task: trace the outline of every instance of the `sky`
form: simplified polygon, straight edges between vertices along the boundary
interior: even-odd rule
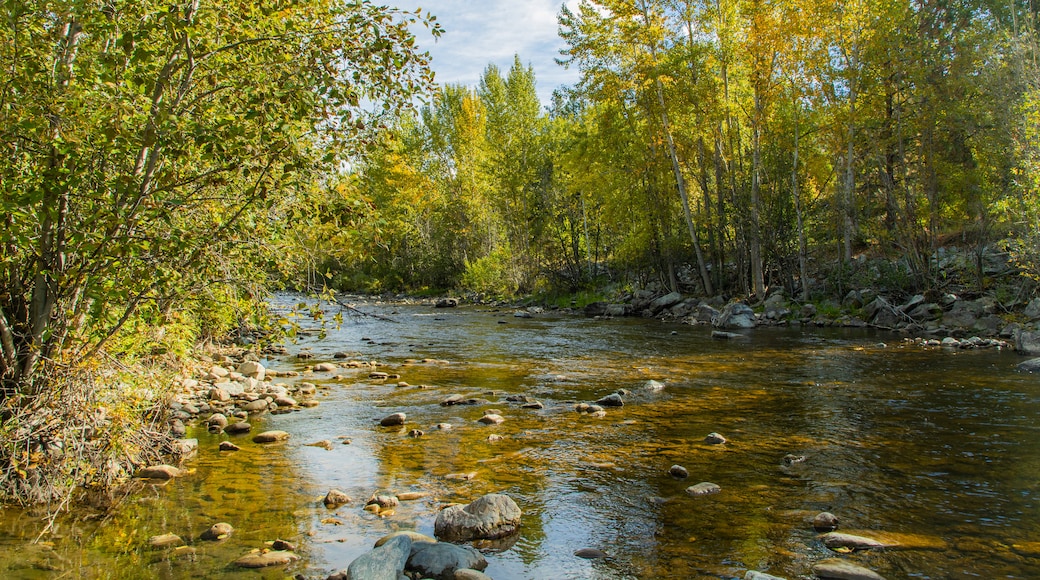
[[[563,85],[573,85],[579,80],[576,68],[565,69],[554,62],[565,43],[558,36],[557,14],[564,0],[398,0],[391,3],[402,9],[411,10],[421,7],[424,13],[434,14],[445,32],[436,42],[422,27],[414,29],[420,48],[430,52],[437,82],[441,85],[459,83],[476,88],[482,74],[489,63],[497,64],[504,76],[512,66],[514,55],[519,55],[522,63],[533,67],[540,101],[543,106],[549,106],[553,89]],[[576,6],[577,0],[566,0],[569,5]]]

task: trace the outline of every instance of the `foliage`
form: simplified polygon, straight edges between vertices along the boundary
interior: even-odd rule
[[[366,140],[367,129],[380,121],[363,110],[363,103],[376,103],[378,116],[393,115],[431,82],[426,54],[417,52],[408,26],[419,17],[362,1],[321,0],[202,3],[59,1],[4,2],[0,45],[0,125],[3,234],[0,273],[4,281],[0,297],[0,399],[38,396],[48,389],[50,374],[91,359],[142,313],[161,325],[176,319],[186,301],[198,299],[200,312],[210,308],[209,299],[262,295],[264,269],[276,256],[267,253],[292,205]]]

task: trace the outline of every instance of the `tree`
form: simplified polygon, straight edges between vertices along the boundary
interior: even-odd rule
[[[51,372],[91,358],[144,307],[161,314],[183,307],[215,285],[251,281],[246,261],[262,251],[265,233],[279,226],[270,219],[273,212],[362,145],[366,128],[378,121],[365,114],[362,103],[377,103],[376,114],[394,114],[432,83],[425,53],[418,52],[408,26],[421,17],[364,2],[323,0],[202,3],[196,1],[99,4],[91,0],[35,1],[4,3],[4,25],[0,30],[0,125],[4,154],[0,162],[4,232],[0,268],[4,290],[0,292],[0,399],[37,396],[49,388]]]

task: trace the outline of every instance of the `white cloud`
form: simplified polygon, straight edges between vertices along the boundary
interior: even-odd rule
[[[519,55],[521,62],[534,68],[540,99],[543,105],[548,105],[553,90],[561,85],[574,85],[578,79],[578,71],[565,69],[554,62],[565,45],[558,35],[557,15],[561,5],[560,0],[484,0],[480,2],[461,0],[408,0],[397,2],[400,8],[410,10],[421,7],[424,13],[434,14],[444,30],[444,34],[436,41],[422,29],[415,30],[421,48],[430,51],[439,84],[458,83],[476,87],[483,72],[489,63],[495,63],[505,74],[513,63],[514,54]],[[569,0],[569,4],[577,4],[576,0]]]

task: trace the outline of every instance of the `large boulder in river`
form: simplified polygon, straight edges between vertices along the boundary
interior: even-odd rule
[[[360,556],[351,562],[346,570],[330,576],[327,580],[399,580],[404,570],[412,549],[412,541],[407,535],[401,535],[393,538],[382,545]]]
[[[1015,335],[1015,346],[1017,351],[1027,354],[1034,355],[1040,355],[1040,332],[1034,332],[1019,329]]]
[[[420,573],[422,578],[434,578],[440,580],[454,580],[456,570],[463,569],[484,570],[488,565],[488,561],[473,547],[440,542],[436,543],[423,542],[413,543],[410,556],[406,564],[406,570]]]
[[[747,305],[741,302],[734,302],[727,305],[717,317],[712,320],[712,325],[718,328],[728,329],[737,328],[752,328],[756,326],[756,318],[753,310]]]
[[[452,542],[480,539],[495,539],[504,537],[516,532],[519,526],[522,512],[513,499],[503,494],[488,494],[465,506],[457,505],[446,508],[439,512],[435,521],[435,537]]]
[[[1017,365],[1018,370],[1025,372],[1036,373],[1040,373],[1040,358],[1034,358],[1022,362]]]

